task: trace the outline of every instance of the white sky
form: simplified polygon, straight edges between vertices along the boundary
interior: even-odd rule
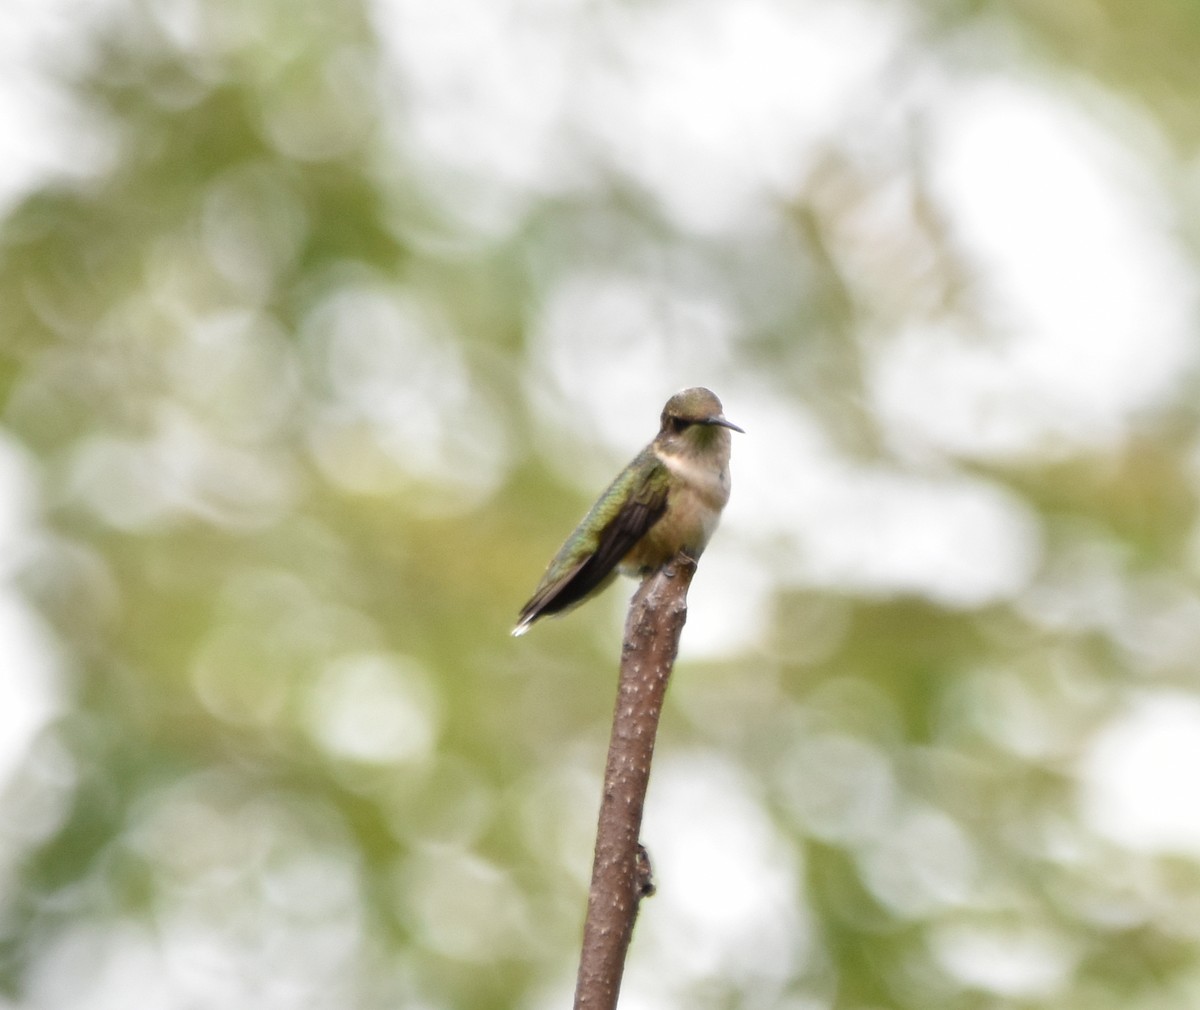
[[[105,134],[70,98],[57,76],[77,68],[89,53],[89,29],[120,5],[121,0],[5,0],[3,8],[4,27],[0,34],[0,139],[0,214],[5,212],[17,200],[51,175],[84,178],[103,168],[112,151]]]
[[[0,796],[18,763],[24,758],[35,735],[57,710],[60,700],[61,659],[53,637],[11,581],[28,561],[36,534],[35,503],[37,494],[36,471],[31,458],[0,430]]]
[[[1093,741],[1081,763],[1081,809],[1088,823],[1111,841],[1137,851],[1200,857],[1200,796],[1197,791],[1197,771],[1200,767],[1200,700],[1194,695],[1172,690],[1146,691],[1135,697]]]

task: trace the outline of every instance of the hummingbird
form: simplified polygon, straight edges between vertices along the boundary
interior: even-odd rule
[[[635,577],[648,575],[682,551],[698,560],[716,527],[730,493],[729,463],[732,431],[745,432],[724,417],[720,399],[709,389],[695,386],[675,394],[664,404],[657,436],[614,478],[554,557],[530,599],[521,610],[512,635],[520,636],[539,618],[571,609],[607,587],[618,572]]]

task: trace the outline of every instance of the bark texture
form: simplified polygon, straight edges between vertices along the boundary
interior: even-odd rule
[[[626,955],[641,898],[653,892],[648,856],[638,840],[659,719],[687,613],[686,600],[696,562],[682,555],[643,581],[632,600],[626,623],[618,691],[606,768],[594,860],[574,1006],[576,1010],[616,1010]]]

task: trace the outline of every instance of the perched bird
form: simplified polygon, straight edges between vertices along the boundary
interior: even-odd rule
[[[607,586],[618,572],[631,576],[648,575],[682,551],[698,559],[715,529],[730,492],[729,462],[731,445],[729,430],[744,431],[723,416],[721,401],[708,388],[693,387],[673,395],[664,406],[659,433],[611,483],[556,554],[529,601],[523,606],[512,634],[519,637],[540,617],[569,610]]]

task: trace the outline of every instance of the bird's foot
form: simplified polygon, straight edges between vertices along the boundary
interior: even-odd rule
[[[690,566],[694,568],[697,564],[697,558],[686,551],[682,550],[662,566],[662,570],[668,578],[674,578],[679,568]]]

